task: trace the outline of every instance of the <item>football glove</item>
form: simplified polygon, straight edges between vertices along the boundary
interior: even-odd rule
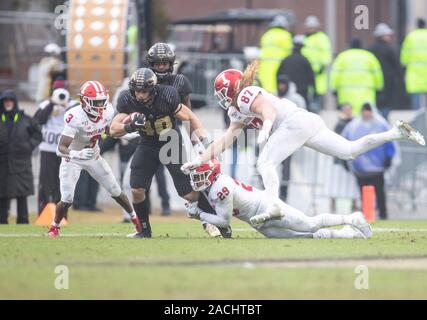
[[[191,161],[188,162],[181,166],[181,171],[185,174],[187,175],[190,174],[190,171],[196,168],[201,165],[201,159],[198,158],[198,159]]]
[[[197,201],[195,202],[189,202],[185,203],[185,205],[187,209],[187,216],[188,218],[200,220],[200,215],[201,211],[198,207],[198,203]]]
[[[86,148],[79,151],[74,150],[70,150],[69,154],[70,158],[71,159],[84,160],[88,160],[92,159],[95,154],[95,150],[91,148]]]

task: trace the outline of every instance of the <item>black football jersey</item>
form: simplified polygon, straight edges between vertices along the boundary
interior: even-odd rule
[[[135,97],[131,93],[129,89],[123,90],[120,94],[117,103],[117,109],[118,113],[123,113],[130,114],[134,112],[138,112],[144,114],[146,118],[146,122],[144,128],[139,131],[142,138],[140,142],[149,142],[153,143],[164,144],[166,141],[159,141],[159,136],[168,132],[169,130],[174,129],[180,134],[180,130],[177,129],[175,114],[179,112],[181,108],[181,101],[177,91],[173,86],[158,85],[155,90],[156,90],[154,100],[149,107],[142,102],[137,101]]]
[[[166,76],[160,81],[159,79],[159,83],[172,86],[178,91],[181,101],[181,102],[185,102],[182,100],[187,96],[192,93],[192,87],[190,82],[187,77],[182,74],[170,74]]]

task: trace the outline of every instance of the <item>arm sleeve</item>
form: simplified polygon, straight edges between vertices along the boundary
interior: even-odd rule
[[[179,92],[181,97],[183,97],[187,96],[192,93],[192,86],[189,80],[186,76],[182,75],[182,84]]]
[[[180,97],[177,90],[175,88],[171,87],[169,87],[173,89],[174,90],[170,90],[170,95],[169,95],[167,100],[169,112],[171,116],[174,116],[181,110],[182,106]]]
[[[233,210],[233,198],[231,194],[224,199],[224,200],[220,201],[216,204],[215,209],[216,215],[203,212],[201,212],[200,216],[201,220],[212,224],[222,228],[229,226]]]
[[[127,90],[123,90],[120,94],[117,101],[116,109],[118,113],[124,113],[128,114],[132,113],[132,111],[129,104],[130,104],[130,98],[128,95]]]

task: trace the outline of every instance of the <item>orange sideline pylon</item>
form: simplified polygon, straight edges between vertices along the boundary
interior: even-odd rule
[[[44,208],[39,216],[35,222],[35,225],[45,226],[49,226],[52,222],[55,216],[55,212],[56,206],[54,203],[48,203]],[[67,221],[64,217],[61,222],[61,225],[65,225],[69,223]]]
[[[362,187],[362,211],[367,222],[373,222],[376,220],[375,207],[375,190],[374,186],[370,185],[367,185]]]

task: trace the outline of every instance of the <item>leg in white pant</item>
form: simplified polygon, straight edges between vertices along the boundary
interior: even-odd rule
[[[71,204],[73,201],[75,188],[81,172],[82,166],[72,161],[66,161],[63,157],[60,167],[59,175],[60,183],[61,201]]]
[[[263,148],[257,162],[257,169],[262,177],[265,189],[270,193],[279,196],[279,188],[280,184],[277,172],[277,166],[302,146],[313,133],[313,129],[317,125],[311,126],[310,119],[300,125],[296,124],[301,119],[299,114],[290,119],[291,124],[287,122],[284,123],[275,130]],[[302,114],[309,114],[307,111]],[[295,121],[295,126],[292,125]]]
[[[313,233],[324,227],[330,227],[342,225],[347,224],[352,224],[353,215],[341,215],[325,213],[312,217],[307,216],[300,211],[288,205],[282,201],[278,200],[278,203],[280,207],[282,218],[280,221],[283,228],[290,229],[299,232],[309,232]]]
[[[385,132],[367,135],[355,141],[350,141],[332,131],[333,130],[328,129],[320,118],[323,124],[321,130],[308,140],[304,145],[325,154],[337,157],[344,160],[351,160],[368,151],[374,149],[387,142],[401,138],[399,131],[394,128]]]
[[[111,168],[103,157],[99,156],[99,158],[95,160],[89,160],[85,167],[88,172],[99,184],[103,186],[112,197],[118,197],[121,193],[121,189],[113,173]]]

